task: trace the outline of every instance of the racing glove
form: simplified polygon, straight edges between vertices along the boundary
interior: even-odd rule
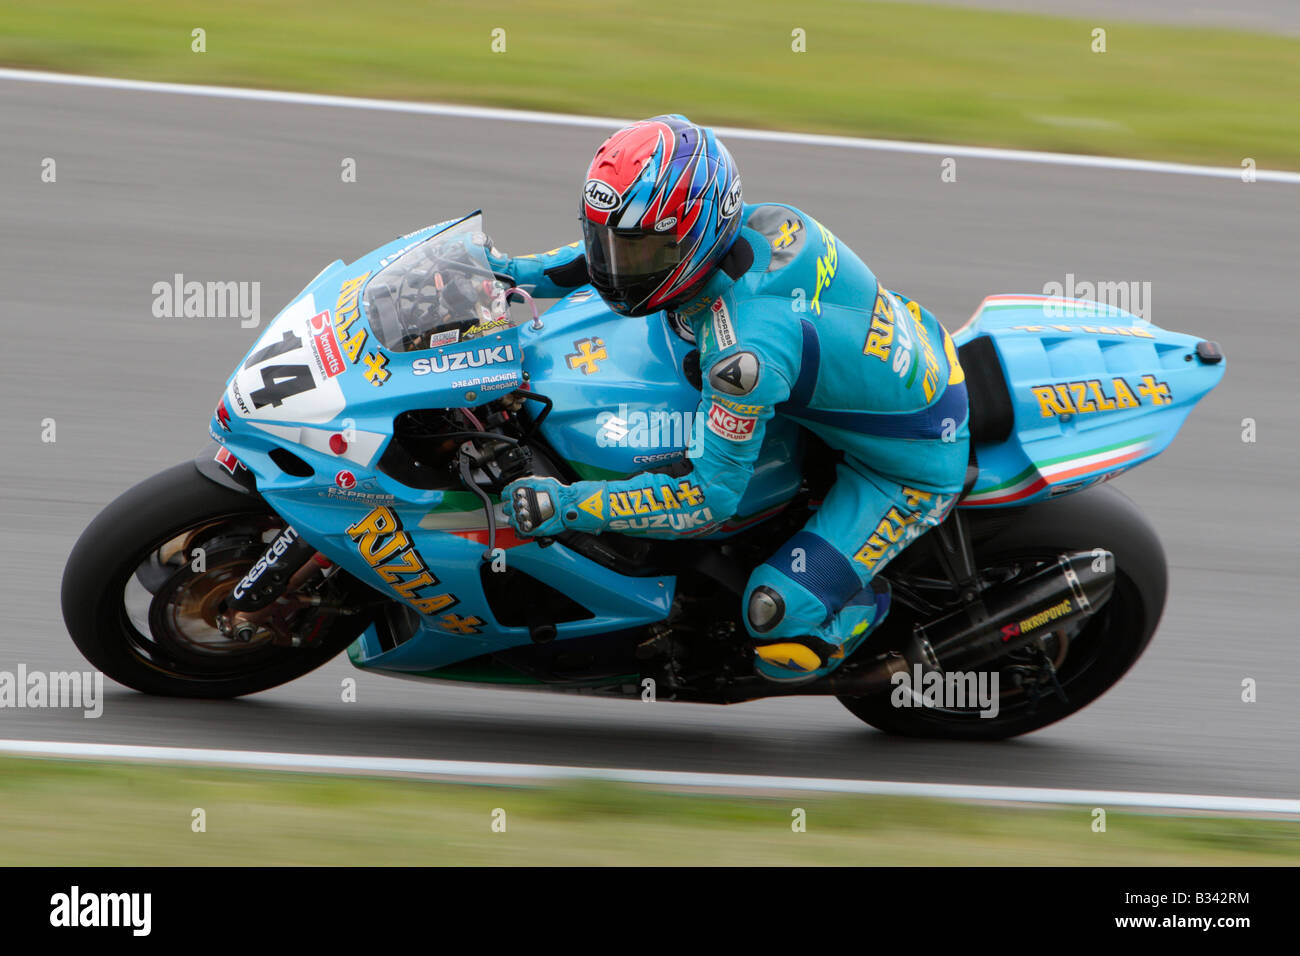
[[[564,530],[563,516],[567,510],[572,510],[571,504],[567,499],[571,489],[554,478],[531,476],[510,483],[502,492],[503,509],[515,530],[522,535],[537,537],[551,537]]]

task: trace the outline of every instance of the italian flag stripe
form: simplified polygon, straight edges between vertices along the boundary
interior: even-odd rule
[[[1053,465],[1045,465],[1039,470],[1050,483],[1056,483],[1088,473],[1115,467],[1140,456],[1147,446],[1145,442],[1138,442],[1115,451],[1090,455]]]
[[[961,505],[987,505],[1000,504],[1021,499],[1033,495],[1048,484],[1042,477],[1034,477],[1021,486],[1002,492],[973,494],[962,500]]]
[[[1078,317],[1082,315],[1094,317],[1101,313],[1106,316],[1119,317],[1122,312],[1104,304],[1091,301],[1052,296],[1023,294],[988,295],[966,322],[956,332],[962,332],[979,316],[986,311],[991,311],[1028,306],[1041,307],[1051,305],[1062,307],[1063,313],[1059,318]]]
[[[1149,447],[1151,435],[1140,439],[1107,446],[1079,456],[1068,456],[1038,463],[1011,481],[974,493],[963,500],[961,504],[978,505],[1001,504],[1029,497],[1050,484],[1056,484],[1084,475],[1113,468],[1142,456]]]
[[[1080,306],[1087,300],[1078,300],[1061,297],[1041,295],[1006,295],[987,297],[982,304],[982,309],[1019,307],[1025,305],[1040,306],[1046,304],[1055,304]]]
[[[1145,445],[1153,439],[1155,435],[1147,435],[1136,439],[1132,439],[1097,448],[1083,456],[1075,455],[1068,455],[1036,462],[1036,467],[1041,471],[1048,467],[1069,462],[1077,462],[1086,457],[1095,457],[1108,453]]]
[[[981,495],[996,491],[1000,491],[1004,489],[1008,489],[1021,484],[1035,472],[1035,467],[1031,465],[1023,471],[1014,477],[1006,481],[979,490],[977,493]]]

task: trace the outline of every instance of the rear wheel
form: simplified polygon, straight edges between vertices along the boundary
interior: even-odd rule
[[[982,718],[979,708],[897,707],[892,692],[864,698],[838,698],[848,710],[872,726],[900,736],[980,740],[1003,739],[1042,728],[1085,707],[1114,685],[1137,660],[1153,635],[1162,612],[1167,590],[1167,570],[1163,550],[1153,528],[1133,502],[1113,487],[1103,486],[1029,507],[1017,522],[975,547],[976,562],[985,580],[1006,581],[1029,575],[1063,553],[1104,549],[1114,554],[1116,586],[1108,602],[1093,616],[1041,636],[1034,644],[984,665],[982,669],[998,675],[998,715]],[[909,633],[919,615],[898,603],[871,646],[878,652]],[[918,567],[899,577],[903,584],[921,594],[928,587],[952,589],[949,582]],[[1043,663],[1051,662],[1056,682],[1048,686],[1031,675],[1043,673]]]
[[[184,463],[139,484],[110,504],[82,534],[67,563],[62,584],[62,607],[67,630],[87,660],[112,679],[146,693],[183,697],[228,698],[268,689],[312,671],[342,650],[366,627],[368,617],[353,612],[368,590],[339,569],[317,575],[300,589],[292,606],[271,616],[243,641],[231,636],[224,603],[233,588],[286,525],[259,497],[225,488],[202,476],[192,463]]]

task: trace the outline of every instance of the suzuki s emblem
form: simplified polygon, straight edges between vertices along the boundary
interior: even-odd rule
[[[616,208],[620,201],[620,196],[613,188],[603,181],[594,178],[588,180],[584,186],[583,193],[587,205],[596,210],[607,211]]]

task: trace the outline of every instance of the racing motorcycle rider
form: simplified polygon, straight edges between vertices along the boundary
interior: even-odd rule
[[[659,537],[706,533],[735,515],[759,455],[767,422],[777,415],[790,417],[840,453],[835,483],[807,524],[752,573],[743,597],[743,620],[753,641],[755,670],[772,681],[804,682],[826,675],[851,654],[888,610],[888,588],[872,585],[873,577],[920,533],[944,519],[961,490],[968,462],[968,407],[964,376],[949,336],[930,311],[879,284],[872,271],[822,224],[792,206],[776,203],[743,204],[739,172],[731,155],[710,130],[677,115],[661,115],[619,130],[600,146],[588,170],[579,205],[584,240],[540,255],[509,258],[493,251],[494,267],[539,297],[557,297],[589,281],[612,310],[627,317],[663,312],[677,333],[698,347],[701,377],[699,413],[708,423],[701,452],[674,470],[644,472],[624,480],[563,482],[535,475],[512,482],[503,493],[506,512],[519,533],[542,538],[568,530],[601,533],[630,494],[650,510],[670,515],[672,527],[645,532]]]

